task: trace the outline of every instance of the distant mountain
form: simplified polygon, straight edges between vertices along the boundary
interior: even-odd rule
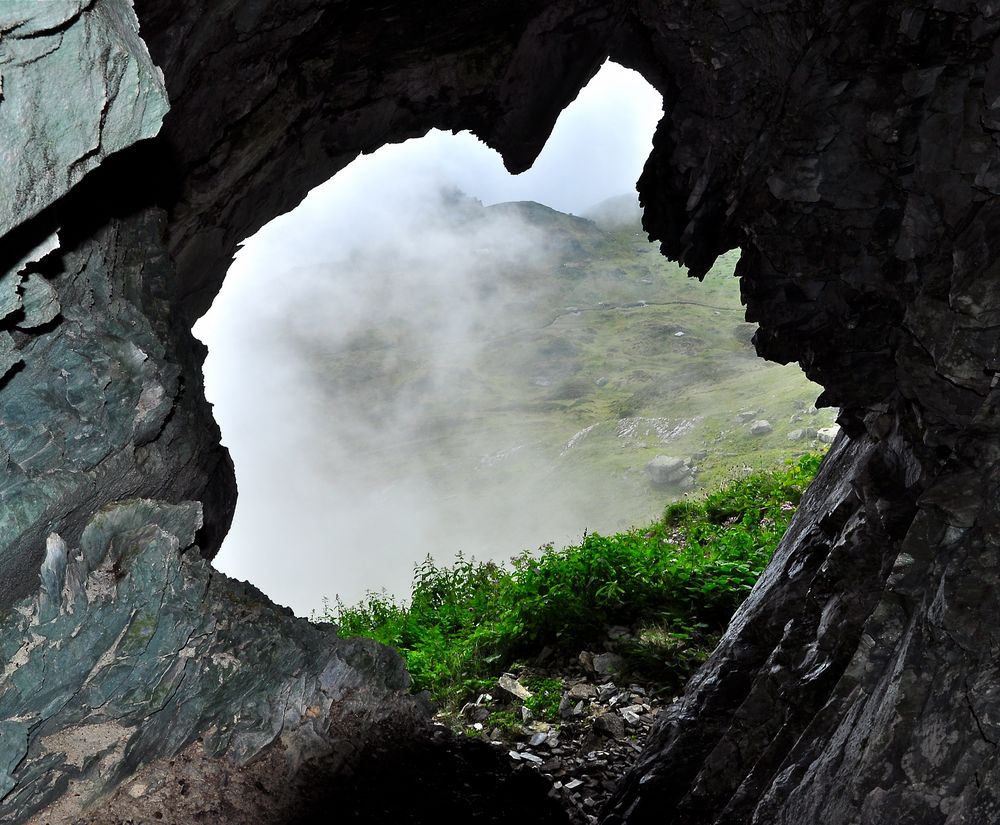
[[[637,193],[633,192],[612,197],[604,200],[584,211],[583,216],[597,224],[601,228],[610,232],[632,229],[636,231],[641,231],[641,211]]]
[[[732,254],[725,256],[701,284],[661,256],[638,229],[638,203],[632,195],[608,199],[580,219],[529,201],[489,206],[451,193],[428,207],[418,225],[374,248],[354,250],[345,278],[353,292],[311,307],[316,322],[290,324],[288,334],[305,360],[329,414],[325,442],[331,473],[348,474],[356,485],[395,491],[385,501],[412,507],[414,559],[430,549],[439,558],[460,549],[482,556],[505,557],[524,547],[575,540],[584,530],[611,531],[650,520],[669,501],[748,467],[771,466],[816,444],[817,430],[832,424],[832,413],[811,406],[819,391],[795,366],[782,367],[759,360],[749,342],[755,327],[744,322]]]

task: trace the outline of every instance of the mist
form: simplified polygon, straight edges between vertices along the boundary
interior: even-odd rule
[[[408,596],[414,564],[429,554],[444,564],[458,552],[500,560],[545,542],[568,543],[594,525],[592,501],[602,495],[587,478],[571,482],[551,471],[552,454],[531,431],[521,431],[516,410],[481,426],[482,410],[502,408],[503,392],[482,382],[481,360],[502,358],[504,342],[522,333],[539,284],[559,250],[520,207],[488,205],[528,199],[579,214],[600,201],[634,190],[660,111],[660,96],[634,73],[608,63],[561,118],[535,167],[516,179],[506,173],[499,158],[470,135],[437,133],[367,155],[312,192],[295,211],[274,220],[242,245],[216,303],[194,331],[210,348],[205,370],[207,392],[236,466],[239,496],[233,527],[215,563],[224,573],[252,581],[273,599],[306,616],[337,596],[350,604],[372,589]]]

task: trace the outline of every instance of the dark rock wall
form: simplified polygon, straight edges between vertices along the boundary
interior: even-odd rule
[[[997,234],[995,84],[1000,9],[985,3],[844,3],[817,5],[779,4],[748,14],[749,3],[713,3],[691,27],[666,24],[662,42],[685,43],[693,63],[661,126],[640,186],[648,228],[668,254],[686,259],[697,273],[721,245],[738,241],[744,252],[738,270],[759,353],[776,361],[798,360],[840,413],[846,435],[831,453],[774,561],[711,659],[666,718],[606,813],[607,822],[712,823],[996,822],[996,705],[997,585],[994,494],[997,472],[996,364],[1000,291],[995,282]]]
[[[362,690],[356,708],[420,732],[421,709],[403,698],[391,656],[369,660],[210,572],[193,547],[211,557],[228,527],[236,486],[200,383],[203,353],[189,329],[217,292],[237,243],[364,151],[438,127],[473,130],[519,171],[536,157],[557,116],[608,55],[642,72],[664,95],[666,111],[639,186],[648,232],[699,276],[725,248],[743,249],[738,274],[763,357],[800,363],[842,413],[843,432],[772,564],[713,656],[664,720],[604,814],[614,823],[984,823],[997,821],[998,504],[998,292],[1000,76],[1000,5],[994,0],[782,0],[571,0],[465,4],[297,0],[135,1],[140,29],[127,0],[0,5],[0,138],[5,148],[0,209],[0,458],[0,598],[5,669],[0,681],[0,816],[16,822],[46,805],[101,798],[125,775],[160,777],[116,795],[116,813],[179,780],[180,763],[209,775],[295,787],[298,730],[317,734],[309,761],[335,765],[349,725],[348,684]],[[259,642],[264,629],[275,651],[244,666],[231,691],[209,689],[213,665]],[[278,806],[227,791],[216,810],[273,819]],[[86,550],[105,519],[123,518],[122,540],[145,550]],[[150,684],[171,684],[178,730],[162,729]],[[306,688],[290,717],[275,716],[291,681]],[[220,736],[220,720],[236,711],[249,731]],[[244,609],[274,618],[231,635]],[[356,661],[331,683],[322,681],[331,657]],[[28,687],[43,680],[61,699],[45,704]],[[186,628],[200,628],[193,654],[181,640]],[[82,631],[89,622],[108,631],[97,640]],[[142,655],[124,643],[142,634]]]
[[[160,140],[178,179],[170,224],[170,248],[179,266],[180,307],[192,320],[204,312],[214,298],[237,244],[275,216],[294,207],[309,191],[364,152],[426,133],[431,128],[470,129],[501,153],[512,171],[524,171],[541,150],[560,112],[591,78],[607,55],[607,44],[622,18],[621,4],[589,0],[556,3],[524,0],[503,3],[389,2],[374,10],[368,3],[307,0],[193,0],[184,5],[138,0],[136,8],[151,54],[165,74],[171,105]]]

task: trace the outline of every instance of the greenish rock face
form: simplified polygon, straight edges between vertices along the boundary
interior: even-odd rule
[[[31,568],[37,568],[45,530],[60,529],[75,541],[83,524],[67,522],[60,514],[142,493],[142,485],[156,470],[138,471],[133,462],[137,446],[154,442],[173,406],[178,389],[178,367],[167,360],[166,346],[152,329],[138,302],[127,299],[125,274],[107,254],[107,247],[120,233],[111,233],[68,254],[57,254],[62,273],[52,278],[30,272],[17,287],[16,338],[8,334],[7,364],[17,359],[18,368],[9,372],[0,399],[0,453],[7,469],[0,477],[0,495],[6,503],[0,516],[0,564],[18,576],[7,576],[0,588],[0,600],[21,596],[33,586]],[[85,304],[74,300],[63,309],[58,293],[88,296]],[[146,277],[166,277],[166,272],[149,266]]]
[[[4,503],[0,517],[0,605],[30,593],[46,530],[59,529],[76,540],[89,513],[107,501],[168,488],[161,479],[143,487],[136,475],[134,449],[156,437],[173,406],[180,368],[167,362],[168,342],[151,330],[139,280],[169,278],[169,269],[155,262],[161,235],[150,215],[134,218],[130,228],[108,226],[94,238],[60,247],[61,199],[108,156],[158,132],[169,105],[161,76],[139,36],[135,13],[127,0],[80,2],[11,2],[0,5],[0,144],[3,148],[4,173],[0,178],[0,235],[6,235],[0,259],[0,436],[0,499]],[[126,237],[147,238],[146,261],[122,260],[114,248]]]
[[[128,1],[31,2],[0,3],[0,144],[4,167],[0,183],[0,443],[0,821],[26,822],[34,813],[66,823],[133,774],[196,747],[202,758],[240,767],[265,753],[271,780],[282,783],[319,756],[333,768],[366,738],[361,727],[397,713],[422,726],[428,710],[407,696],[408,676],[395,653],[365,641],[346,641],[271,604],[252,588],[215,573],[194,542],[212,498],[212,472],[218,472],[224,507],[228,464],[194,370],[184,386],[184,358],[196,348],[186,327],[172,322],[169,295],[174,270],[165,246],[165,213],[152,207],[117,210],[114,193],[141,185],[140,178],[96,173],[81,188],[76,185],[110,155],[158,132],[168,104],[160,73],[137,34],[138,24]],[[215,452],[218,470],[206,469],[204,451]]]
[[[161,73],[156,68],[138,34],[138,23],[128,0],[57,0],[53,2],[14,0],[0,5],[0,75],[4,79],[0,99],[0,136],[4,173],[0,178],[0,235],[5,234],[62,196],[109,155],[157,133],[169,107]]]
[[[5,664],[0,683],[0,821],[21,821],[71,790],[80,809],[149,763],[176,754],[197,739],[204,754],[242,765],[276,745],[288,770],[318,755],[335,761],[351,755],[349,717],[375,722],[380,714],[414,705],[403,695],[410,680],[396,654],[364,639],[342,640],[327,626],[313,624],[267,602],[252,587],[216,573],[192,544],[201,523],[201,506],[193,502],[172,505],[145,499],[113,505],[94,516],[73,548],[55,533],[49,535],[37,593],[13,605],[0,620],[0,653]]]

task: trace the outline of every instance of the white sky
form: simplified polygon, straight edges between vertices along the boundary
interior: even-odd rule
[[[311,192],[297,209],[272,221],[243,245],[212,308],[194,329],[210,350],[205,369],[207,394],[222,428],[223,440],[233,454],[240,491],[233,528],[214,564],[225,573],[252,582],[275,600],[306,616],[336,594],[353,603],[369,588],[407,596],[414,562],[424,554],[399,559],[373,546],[355,546],[370,533],[343,524],[345,508],[330,505],[342,494],[334,479],[327,488],[319,470],[309,467],[310,448],[318,436],[307,431],[312,421],[296,422],[305,403],[295,383],[310,380],[275,357],[269,341],[280,335],[293,299],[301,302],[309,279],[296,274],[344,259],[351,249],[386,236],[385,203],[419,206],[419,194],[441,183],[450,184],[488,204],[514,200],[534,200],[565,212],[580,213],[604,199],[632,191],[650,150],[653,131],[661,115],[661,97],[636,73],[609,62],[564,112],[533,168],[515,178],[506,172],[498,155],[468,133],[455,135],[438,131],[364,156]],[[405,524],[396,530],[386,521],[378,526],[386,536],[405,535]],[[391,501],[378,503],[388,521],[395,509]]]
[[[608,62],[561,116],[534,167],[516,177],[508,174],[499,156],[466,131],[455,135],[435,130],[422,139],[382,148],[372,156],[363,157],[335,178],[336,183],[346,172],[349,180],[372,176],[436,173],[452,180],[459,188],[487,204],[519,200],[532,200],[575,215],[609,197],[632,191],[651,148],[651,137],[662,112],[662,98],[638,73]]]

